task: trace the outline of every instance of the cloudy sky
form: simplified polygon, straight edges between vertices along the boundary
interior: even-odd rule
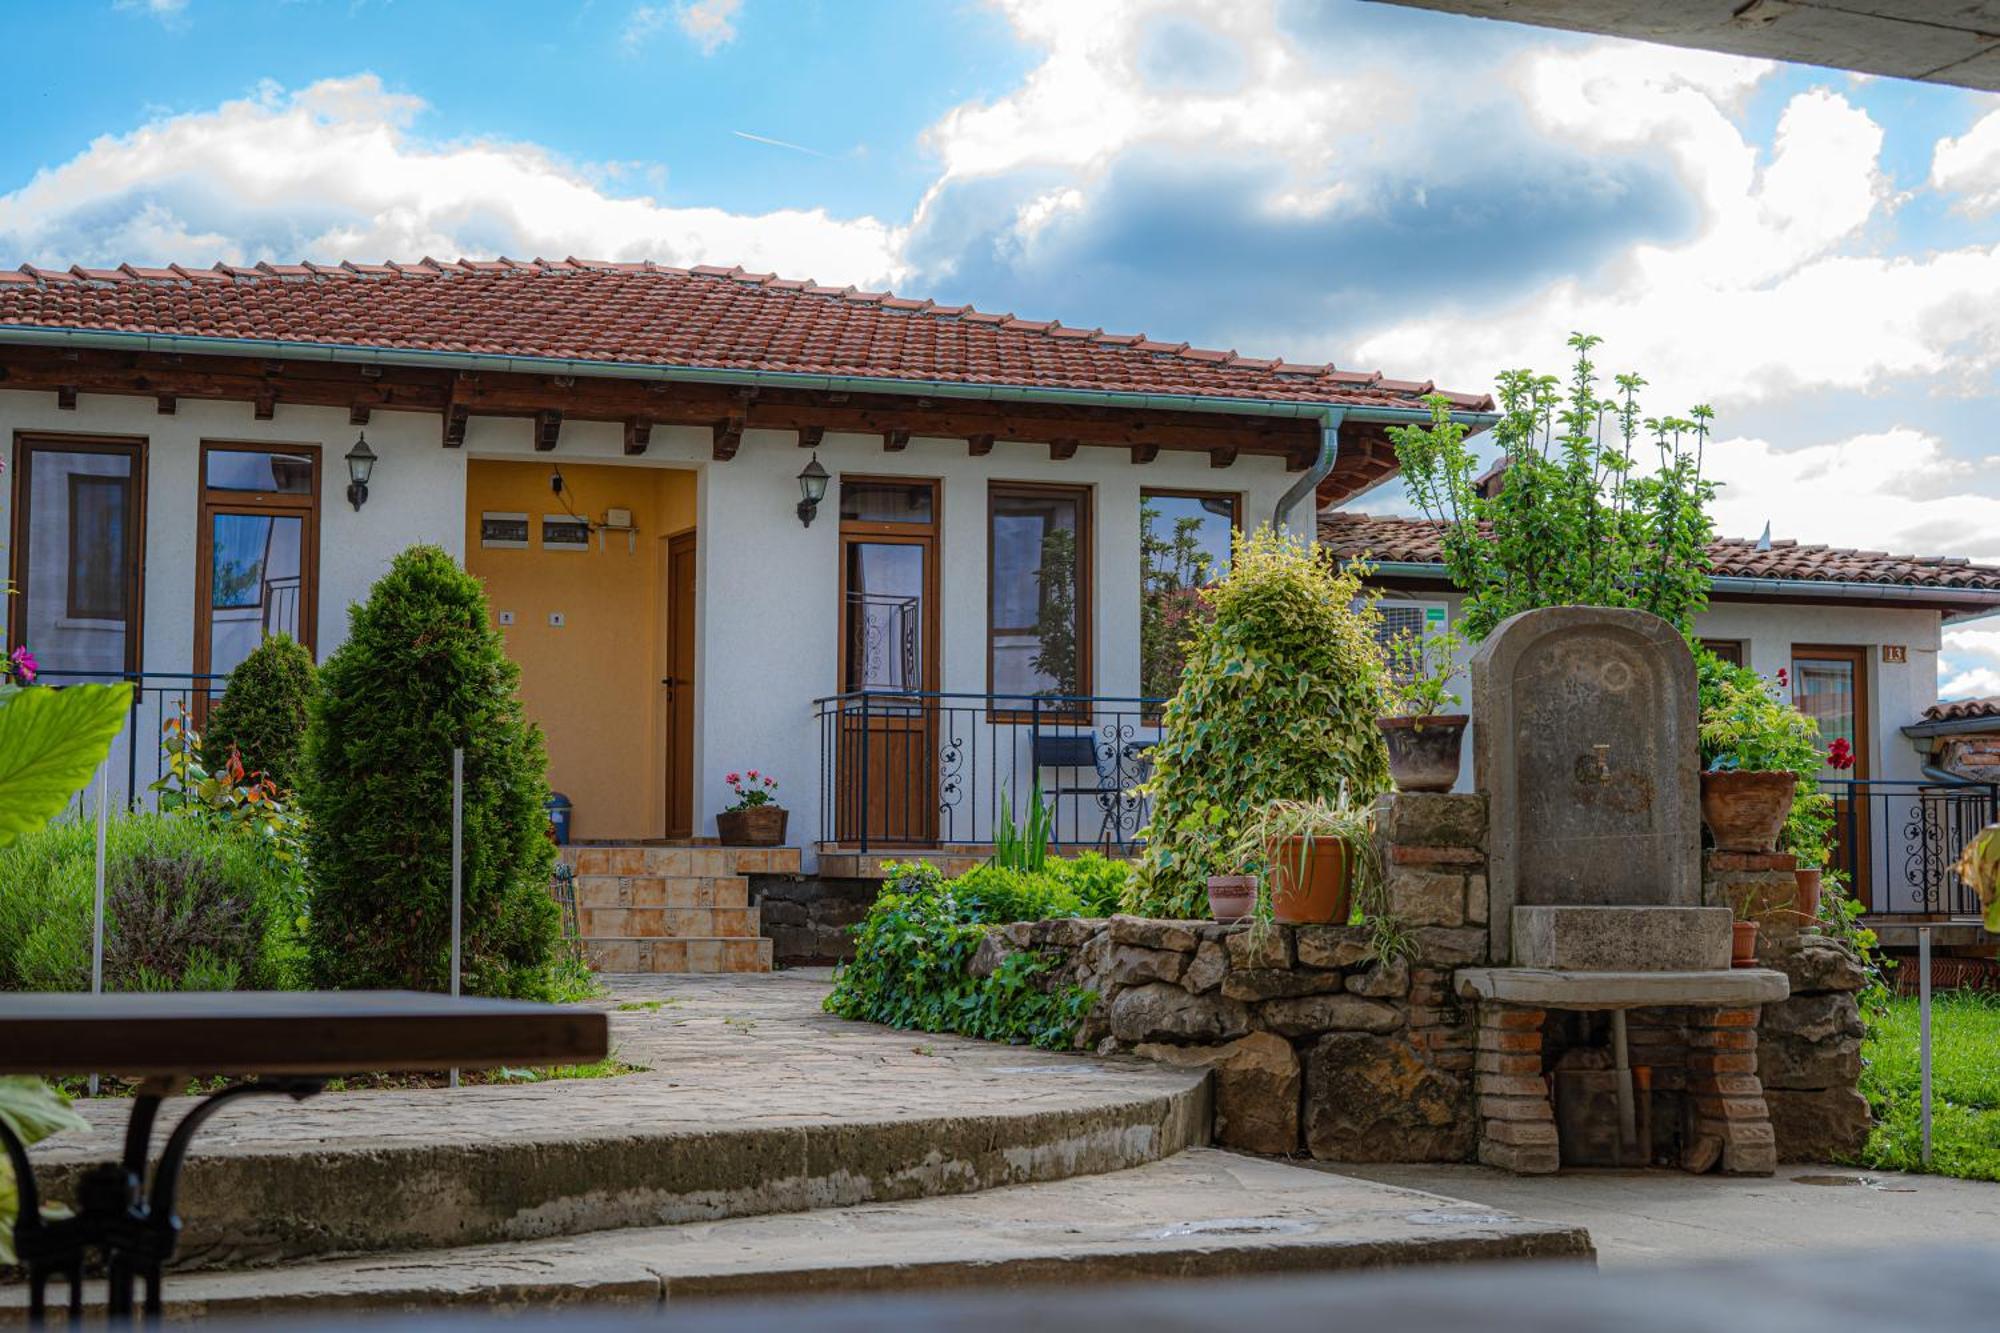
[[[541,0],[537,3],[161,0],[0,0],[17,51],[90,55],[12,62],[0,103],[0,262],[46,265],[514,255],[727,263],[1081,324],[1482,388],[1505,366],[1560,369],[1569,330],[1604,334],[1603,363],[1647,375],[1653,411],[1716,407],[1720,526],[1731,533],[2000,560],[2000,97],[1332,0]],[[1947,643],[1946,693],[2000,693],[2000,628],[1973,626]]]

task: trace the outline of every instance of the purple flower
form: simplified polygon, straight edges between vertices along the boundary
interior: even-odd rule
[[[9,670],[21,684],[32,684],[36,678],[38,671],[38,663],[30,650],[24,645],[13,649],[9,656]]]

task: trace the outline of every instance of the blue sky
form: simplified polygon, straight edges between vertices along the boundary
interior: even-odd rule
[[[1606,367],[1646,373],[1654,412],[1715,405],[1724,530],[2000,561],[2000,97],[1335,0],[582,0],[575,3],[157,0],[0,1],[16,50],[90,55],[16,63],[0,96],[0,262],[45,264],[532,254],[730,263],[1268,355],[1323,359],[1478,390],[1505,366],[1559,367],[1571,328],[1603,333]],[[1972,626],[1948,642],[1943,674],[1952,693],[2000,693],[2000,630]]]

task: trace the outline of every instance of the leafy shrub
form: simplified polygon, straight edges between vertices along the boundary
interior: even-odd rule
[[[192,729],[184,707],[176,717],[169,718],[162,727],[162,776],[150,786],[160,810],[204,822],[217,830],[248,840],[270,861],[272,872],[297,890],[302,884],[305,820],[294,799],[270,777],[248,775],[238,754],[230,750],[213,772],[206,764],[204,738]]]
[[[1074,897],[1077,916],[1098,917],[1111,915],[1121,909],[1123,898],[1134,874],[1131,863],[1109,858],[1093,851],[1085,851],[1072,858],[1051,857],[1045,862],[1044,871],[1065,886]]]
[[[310,651],[282,632],[266,638],[230,675],[225,692],[209,713],[202,754],[210,771],[222,770],[234,750],[247,774],[268,776],[284,792],[295,789],[299,770],[299,753],[308,719],[308,707],[316,685],[316,670]]]
[[[1236,870],[1228,855],[1251,812],[1276,800],[1344,799],[1363,804],[1388,787],[1386,752],[1375,722],[1384,713],[1383,670],[1373,635],[1374,607],[1355,567],[1340,569],[1312,543],[1262,529],[1237,537],[1229,576],[1201,593],[1211,614],[1194,629],[1179,690],[1164,709],[1149,788],[1153,801],[1147,852],[1126,896],[1129,909],[1151,917],[1205,917],[1207,876]]]
[[[294,899],[254,844],[197,820],[170,815],[138,815],[113,819],[106,828],[105,986],[110,990],[274,988],[296,983],[298,966]],[[88,822],[68,822],[27,835],[0,853],[0,989],[78,990],[89,988],[96,829]]]
[[[545,753],[540,732],[527,722],[517,696],[519,673],[491,622],[482,586],[437,546],[415,546],[399,554],[364,603],[351,608],[348,640],[322,665],[304,746],[299,795],[308,817],[309,958],[316,983],[332,987],[447,988],[450,946],[452,749],[464,748],[463,958],[466,988],[479,993],[536,997],[550,995],[560,936],[559,910],[547,892],[556,853],[547,835]]]
[[[1049,1049],[1066,1049],[1096,996],[1075,986],[1051,984],[1049,959],[1028,951],[1011,952],[989,976],[974,977],[972,962],[993,923],[1075,913],[1056,909],[1074,893],[1043,875],[983,867],[950,882],[925,863],[897,866],[862,923],[855,928],[856,958],[838,971],[824,1008],[838,1016],[914,1030],[955,1033],[990,1040],[1029,1043]]]

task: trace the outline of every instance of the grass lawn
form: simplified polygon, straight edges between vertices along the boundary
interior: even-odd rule
[[[1933,1172],[1968,1179],[2000,1180],[2000,996],[1958,991],[1933,996]],[[1914,997],[1896,997],[1864,1050],[1868,1063],[1860,1085],[1880,1120],[1862,1157],[1867,1166],[1910,1171],[1921,1171],[1918,1003]]]

